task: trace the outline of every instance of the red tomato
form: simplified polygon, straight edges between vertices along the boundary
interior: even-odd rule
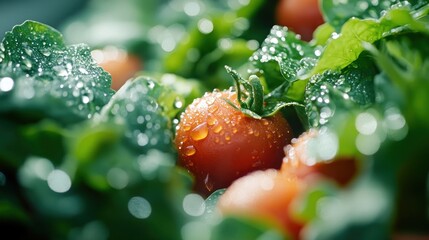
[[[279,113],[271,117],[258,120],[247,116],[230,105],[225,98],[238,105],[236,92],[230,90],[207,93],[201,98],[195,100],[190,104],[182,115],[176,133],[175,144],[178,150],[179,156],[178,164],[186,168],[195,178],[195,190],[202,195],[206,196],[213,191],[230,185],[234,180],[251,172],[257,170],[271,168],[280,168],[284,154],[283,147],[289,143],[292,137],[292,133],[289,125],[285,118]]]
[[[302,39],[308,41],[312,39],[313,32],[319,25],[323,24],[324,20],[321,13],[318,0],[279,0],[276,10],[276,21],[278,25],[286,26],[296,33],[301,35]]]
[[[285,150],[286,155],[281,168],[282,171],[287,171],[292,172],[298,176],[303,178],[310,177],[322,177],[331,179],[341,186],[344,186],[351,182],[357,174],[359,170],[358,162],[354,157],[346,156],[338,156],[333,159],[322,161],[317,161],[313,164],[314,161],[309,161],[308,152],[311,150],[308,142],[315,138],[318,134],[318,130],[311,130],[304,133],[298,138],[292,140],[292,144],[286,147]]]
[[[142,69],[142,62],[140,58],[132,54],[128,53],[124,50],[114,47],[106,47],[105,49],[92,50],[92,55],[96,61],[106,72],[110,73],[112,78],[112,82],[111,89],[117,90],[129,79],[133,77],[135,73]]]
[[[296,198],[301,193],[306,189],[306,185],[303,181],[292,174],[286,173],[273,169],[255,171],[235,181],[225,192],[219,199],[218,206],[219,211],[224,215],[236,215],[259,219],[270,222],[280,230],[294,239],[299,239],[299,234],[304,224],[298,220],[293,216],[291,204]]]

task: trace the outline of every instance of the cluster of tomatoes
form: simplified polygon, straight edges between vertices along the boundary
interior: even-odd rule
[[[294,217],[289,208],[297,197],[307,189],[317,179],[321,177],[331,179],[340,185],[346,185],[352,180],[358,169],[357,162],[351,158],[334,159],[328,162],[310,164],[306,151],[308,142],[317,135],[317,131],[308,131],[296,139],[288,122],[280,112],[271,117],[256,119],[245,115],[230,103],[237,104],[237,93],[232,89],[221,91],[215,90],[206,94],[189,105],[183,113],[176,131],[175,144],[179,154],[178,164],[188,170],[195,178],[194,190],[206,198],[217,189],[228,188],[219,200],[218,207],[225,214],[240,214],[264,219],[275,224],[286,233],[297,238],[305,222]],[[300,34],[303,40],[311,40],[313,32],[323,21],[317,0],[280,0],[276,8],[276,20],[279,25],[287,26],[296,33]],[[142,67],[141,60],[117,49],[97,50],[99,64],[112,74],[112,88],[116,90]]]
[[[296,240],[305,222],[294,216],[292,206],[294,201],[302,194],[322,178],[330,180],[341,187],[350,183],[359,170],[358,161],[351,157],[336,157],[327,161],[318,161],[309,153],[311,141],[316,139],[319,134],[319,130],[310,130],[295,138],[287,121],[280,112],[271,117],[259,119],[248,117],[229,103],[237,104],[237,93],[232,89],[207,93],[201,98],[194,100],[182,115],[180,123],[177,129],[175,143],[179,153],[179,160],[178,164],[189,170],[195,178],[195,191],[202,195],[207,196],[217,189],[226,188],[225,192],[220,198],[218,204],[219,210],[224,214],[235,214],[263,219],[276,225],[287,234],[292,235]]]

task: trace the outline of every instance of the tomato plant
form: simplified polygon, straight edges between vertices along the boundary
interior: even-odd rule
[[[324,22],[320,9],[318,0],[280,0],[277,5],[276,12],[276,20],[277,24],[288,27],[296,33],[301,35],[302,39],[308,41],[312,39],[312,35],[315,29]]]
[[[235,181],[225,192],[219,199],[218,206],[221,213],[225,215],[238,215],[261,219],[270,222],[275,226],[294,239],[299,239],[299,233],[304,224],[293,215],[291,205],[298,195],[306,189],[306,183],[294,175],[287,172],[279,171],[275,169],[267,169],[253,172]]]
[[[248,116],[231,104],[238,104],[236,91],[231,90],[215,91],[206,94],[189,105],[181,117],[176,134],[175,143],[179,153],[179,159],[178,164],[186,168],[195,178],[195,190],[203,195],[207,195],[214,190],[227,187],[236,179],[247,174],[252,171],[270,168],[279,168],[284,154],[283,147],[290,142],[292,134],[289,124],[280,112],[268,118],[257,119]]]
[[[357,174],[359,170],[359,165],[357,160],[355,157],[347,156],[336,156],[332,159],[327,159],[321,160],[317,158],[317,154],[315,152],[315,146],[316,142],[312,143],[319,134],[318,130],[310,130],[300,135],[298,138],[292,140],[292,144],[288,145],[285,149],[285,157],[282,165],[281,170],[291,172],[302,178],[313,177],[318,177],[327,178],[332,180],[341,186],[344,186],[351,182]]]

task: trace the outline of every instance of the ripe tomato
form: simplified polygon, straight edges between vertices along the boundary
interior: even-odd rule
[[[231,90],[208,92],[202,97],[193,101],[182,115],[176,133],[175,144],[178,150],[179,156],[178,164],[186,168],[195,178],[195,190],[205,197],[212,191],[229,186],[234,180],[252,171],[270,168],[280,168],[284,154],[283,147],[289,143],[292,137],[291,129],[285,118],[279,113],[271,117],[260,119],[255,119],[247,116],[229,104],[226,99],[238,105],[236,92]]]
[[[321,161],[316,161],[319,159],[311,159],[309,155],[311,144],[309,144],[318,134],[318,130],[313,129],[304,133],[299,137],[292,140],[292,144],[288,145],[285,149],[285,157],[281,169],[283,171],[287,171],[292,172],[301,178],[314,177],[321,177],[331,179],[341,186],[344,186],[351,182],[357,174],[359,170],[358,162],[354,157],[348,156],[337,156],[332,159]]]
[[[253,172],[235,181],[225,192],[219,199],[218,204],[218,209],[224,215],[233,215],[246,216],[251,218],[262,219],[271,223],[280,230],[294,239],[299,239],[299,234],[304,224],[293,215],[291,205],[298,195],[306,189],[306,184],[300,179],[293,174],[286,173],[273,169],[267,169]]]
[[[106,72],[110,73],[112,78],[112,82],[111,89],[117,90],[129,79],[134,76],[135,73],[142,69],[142,62],[140,58],[132,54],[128,53],[124,50],[111,46],[101,49],[93,50],[92,55],[96,61]]]
[[[298,34],[300,34],[303,40],[308,41],[312,39],[312,36],[315,29],[324,22],[319,6],[319,0],[280,0],[277,5],[276,10],[276,22],[280,25],[289,27],[293,31]]]
[[[218,208],[223,215],[238,215],[265,220],[272,223],[294,239],[300,239],[300,234],[301,230],[305,225],[307,221],[294,214],[294,210],[295,202],[300,200],[300,196],[316,185],[318,181],[330,179],[342,186],[349,184],[354,178],[358,171],[358,164],[357,160],[351,157],[337,157],[328,161],[315,162],[310,158],[309,149],[315,146],[309,143],[319,135],[319,130],[311,130],[304,133],[299,137],[293,140],[285,149],[286,155],[280,170],[272,169],[261,171],[256,171],[249,174],[236,180],[232,184],[219,199]]]

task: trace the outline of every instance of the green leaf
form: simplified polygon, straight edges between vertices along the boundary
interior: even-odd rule
[[[156,149],[167,152],[174,152],[172,141],[173,135],[171,118],[168,117],[168,113],[174,106],[174,102],[177,96],[168,91],[168,89],[150,78],[139,77],[129,81],[114,95],[109,103],[102,110],[100,115],[96,116],[95,122],[114,122],[125,127],[124,139],[134,150],[140,153],[145,153],[150,149]]]
[[[292,32],[290,32],[286,27],[276,26],[271,29],[270,33],[264,41],[259,49],[252,56],[250,60],[258,69],[262,70],[268,87],[268,91],[272,90],[287,82],[290,84],[309,72],[313,67],[321,52],[308,43],[301,40]]]
[[[206,198],[205,203],[205,212],[204,216],[211,216],[211,215],[216,213],[217,209],[217,204],[219,200],[220,197],[225,193],[226,189],[225,188],[223,189],[219,189],[214,192],[208,197]]]
[[[340,71],[325,71],[324,73],[313,76],[306,87],[305,98],[305,107],[311,126],[316,127],[326,124],[333,115],[340,111],[348,111],[353,108],[363,108],[369,106],[375,102],[374,80],[377,70],[371,58],[367,54],[363,54],[359,59]]]
[[[37,22],[27,21],[21,25],[15,26],[12,31],[7,32],[3,40],[0,56],[4,56],[0,62],[0,81],[10,81],[8,91],[0,91],[0,114],[14,113],[20,118],[39,119],[47,116],[55,119],[63,123],[71,123],[90,118],[106,104],[113,93],[110,87],[111,80],[110,75],[95,63],[91,56],[89,47],[82,44],[78,45],[66,46],[60,33],[48,26]]]
[[[368,50],[374,55],[379,68],[384,72],[380,77],[380,86],[386,88],[380,93],[383,97],[383,104],[387,104],[393,102],[400,106],[409,124],[415,126],[425,127],[429,114],[427,110],[426,104],[429,100],[428,96],[429,88],[429,82],[426,80],[429,73],[429,64],[427,42],[429,39],[429,35],[420,33],[403,34],[395,38],[387,39],[381,43],[381,50],[377,50],[374,46],[367,45]],[[395,90],[391,90],[385,86],[393,85]]]
[[[421,12],[422,12],[426,15],[427,7],[420,10],[420,12],[412,12],[406,7],[402,7],[400,8],[393,8],[385,12],[385,14],[379,19],[368,18],[364,19],[350,18],[342,27],[340,33],[335,33],[328,42],[324,51],[319,61],[312,71],[311,75],[317,74],[327,70],[340,70],[355,61],[365,49],[363,43],[373,43],[385,37],[409,30],[409,28],[423,28],[422,24],[412,16]]]
[[[170,73],[143,72],[137,75],[138,77],[149,78],[163,86],[163,93],[161,98],[167,99],[164,101],[166,106],[169,110],[166,110],[169,116],[173,117],[182,111],[187,106],[196,98],[201,97],[208,89],[199,81],[195,79],[184,78],[178,75]]]
[[[417,9],[429,3],[429,1],[425,0],[413,0],[409,1],[395,0],[383,0],[375,1],[369,0],[349,1],[327,0],[323,0],[321,6],[322,11],[324,15],[326,21],[336,29],[336,31],[339,31],[345,22],[352,17],[362,19],[368,18],[377,19],[382,17],[386,10],[393,8],[403,7],[404,6],[409,7],[412,9]]]

